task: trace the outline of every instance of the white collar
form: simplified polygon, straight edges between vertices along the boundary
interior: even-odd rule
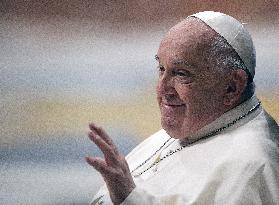
[[[163,145],[156,151],[151,156],[132,171],[132,173],[147,163],[153,157],[159,152],[159,154],[154,161],[149,164],[147,168],[144,169],[140,172],[136,172],[134,176],[135,177],[139,176],[158,164],[161,161],[177,152],[181,151],[185,147],[189,144],[192,144],[200,139],[209,137],[214,135],[219,132],[218,130],[223,131],[223,128],[229,128],[235,127],[235,125],[239,126],[249,121],[259,114],[261,112],[260,101],[254,96],[241,104],[225,113],[217,119],[212,122],[201,129],[193,136],[189,138],[181,140],[176,140],[170,141],[171,138],[167,139]],[[176,147],[179,142],[179,147],[174,150],[170,149],[170,146],[175,145]],[[166,152],[162,158],[163,152]],[[154,172],[158,169],[155,167]],[[229,129],[224,129],[227,130]]]

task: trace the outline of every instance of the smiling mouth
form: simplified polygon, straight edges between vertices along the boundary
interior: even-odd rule
[[[174,104],[166,103],[162,103],[163,106],[172,107],[182,107],[186,105],[184,104]]]

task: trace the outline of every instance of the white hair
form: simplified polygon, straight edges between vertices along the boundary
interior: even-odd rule
[[[218,35],[217,35],[212,39],[211,43],[212,42],[210,46],[209,55],[210,60],[215,61],[214,64],[223,69],[240,69],[247,70],[247,69],[244,63],[240,58],[238,55],[222,36]]]
[[[211,42],[213,43],[211,43],[208,55],[209,57],[209,61],[211,62],[219,68],[226,72],[230,70],[231,69],[235,70],[238,69],[242,69],[246,72],[248,79],[248,81],[245,89],[240,100],[243,101],[251,97],[254,93],[255,89],[255,85],[252,77],[245,65],[244,63],[237,53],[223,37],[219,35],[215,35]]]

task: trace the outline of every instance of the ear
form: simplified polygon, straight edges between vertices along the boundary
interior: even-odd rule
[[[235,105],[239,103],[241,99],[241,97],[247,85],[248,77],[246,73],[243,69],[236,69],[238,70],[233,70],[231,73],[231,77],[228,81],[228,86],[227,84],[226,92],[224,98],[224,104],[228,106],[230,106]]]

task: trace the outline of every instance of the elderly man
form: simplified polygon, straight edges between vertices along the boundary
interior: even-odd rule
[[[87,162],[95,168],[102,176],[106,184],[97,194],[91,204],[151,205],[218,204],[279,204],[279,170],[278,125],[261,107],[259,100],[254,96],[255,50],[250,36],[241,23],[229,16],[218,12],[202,12],[188,17],[173,27],[162,40],[156,58],[158,62],[159,77],[157,88],[157,97],[161,113],[161,119],[162,129],[138,145],[126,158],[118,152],[117,148],[105,131],[94,124],[90,124],[89,138],[104,152],[104,158],[87,157]]]

